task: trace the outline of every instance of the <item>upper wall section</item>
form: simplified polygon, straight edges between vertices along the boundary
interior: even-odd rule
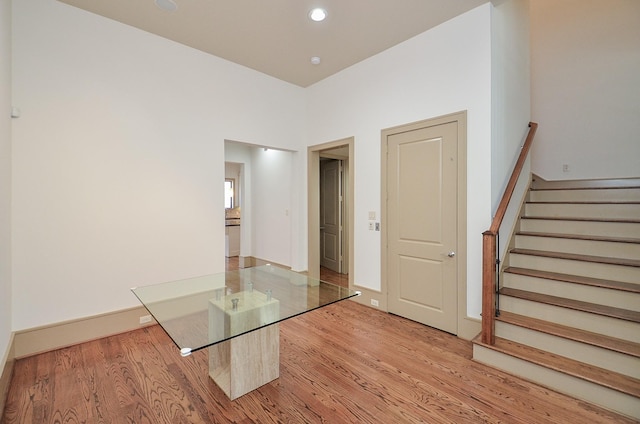
[[[531,0],[532,62],[532,119],[540,124],[533,147],[532,160],[533,172],[548,180],[631,177],[640,175],[640,118],[640,2],[636,0]],[[563,172],[564,164],[568,165],[568,172]]]
[[[510,0],[499,2],[492,8],[491,21],[492,40],[491,45],[492,69],[492,153],[491,168],[492,174],[492,211],[496,210],[518,157],[528,130],[528,124],[531,119],[530,100],[530,49],[529,0]]]
[[[469,240],[468,263],[470,314],[474,316],[479,313],[481,263],[479,236],[490,224],[491,150],[491,5],[487,3],[349,68],[308,88],[309,104],[309,144],[314,145],[350,137],[355,137],[354,183],[355,187],[355,281],[360,285],[373,290],[381,290],[380,249],[380,232],[367,231],[368,212],[374,211],[378,217],[385,205],[380,199],[381,181],[381,130],[395,126],[461,111],[467,111],[467,208],[472,211],[467,226]]]
[[[131,307],[138,304],[129,287],[224,271],[224,210],[223,205],[224,139],[232,139],[290,149],[303,147],[305,113],[303,89],[202,52],[54,0],[13,1],[13,99],[23,116],[13,121],[13,330],[18,330]]]

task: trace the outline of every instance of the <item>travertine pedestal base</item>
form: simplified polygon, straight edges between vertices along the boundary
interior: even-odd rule
[[[272,324],[259,329],[209,347],[210,376],[231,400],[235,399],[279,377],[279,324]],[[238,334],[247,329],[277,321],[279,314],[279,301],[274,299],[267,300],[266,294],[254,291],[228,295],[219,300],[210,299],[210,332],[215,333],[224,331],[228,334]],[[232,307],[232,299],[238,299],[236,311]]]

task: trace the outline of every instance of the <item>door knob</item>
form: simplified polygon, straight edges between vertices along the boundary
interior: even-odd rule
[[[456,253],[452,251],[450,252],[449,252],[447,256],[451,258],[455,257]]]

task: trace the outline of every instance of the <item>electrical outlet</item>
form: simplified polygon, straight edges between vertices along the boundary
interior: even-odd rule
[[[562,171],[565,172],[569,172],[570,170],[570,168],[568,164],[563,164],[562,167]]]
[[[377,307],[379,306],[379,301],[376,299],[371,299],[371,305]]]
[[[377,222],[375,224],[375,231],[380,231],[380,224],[381,223]]]
[[[369,230],[372,231],[373,231],[375,227],[374,226],[374,222],[369,222]]]
[[[139,319],[139,323],[142,324],[150,323],[152,320],[152,316],[150,315],[144,315],[146,316],[141,316]]]

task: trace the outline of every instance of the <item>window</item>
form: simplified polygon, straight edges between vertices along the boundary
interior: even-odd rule
[[[224,184],[225,192],[225,209],[233,208],[234,206],[234,179],[225,179],[225,186]]]

